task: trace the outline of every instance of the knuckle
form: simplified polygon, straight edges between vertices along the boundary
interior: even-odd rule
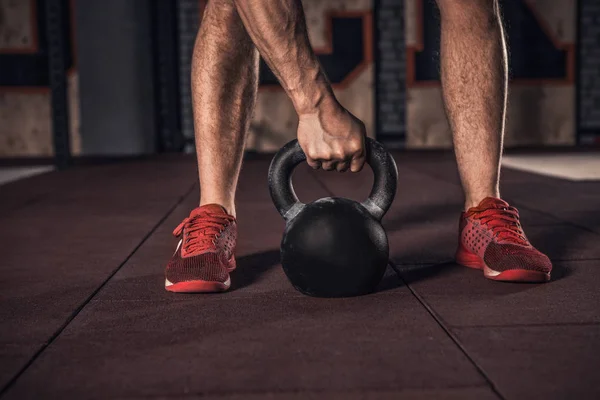
[[[346,158],[346,154],[344,151],[340,150],[336,151],[337,152],[332,153],[332,158],[336,160],[343,160]]]
[[[362,141],[360,140],[353,140],[349,145],[349,151],[353,154],[362,153],[363,147]]]
[[[332,160],[331,155],[329,152],[325,152],[321,151],[322,152],[316,152],[315,156],[313,157],[317,160],[325,162]]]
[[[305,151],[305,156],[306,154],[307,159],[316,160],[318,154],[314,149],[310,148]]]

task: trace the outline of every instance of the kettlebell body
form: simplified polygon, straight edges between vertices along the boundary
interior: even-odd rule
[[[321,297],[340,297],[360,295],[373,291],[381,279],[386,269],[389,253],[387,237],[382,225],[359,203],[345,198],[323,198],[307,205],[292,219],[287,223],[281,244],[281,260],[284,271],[294,287],[304,294]]]
[[[374,174],[374,185],[368,198],[360,203],[349,199],[334,197],[323,198],[308,204],[301,203],[295,194],[291,179],[293,169],[306,158],[297,141],[293,140],[284,146],[274,157],[269,168],[269,186],[272,199],[277,209],[287,222],[281,244],[281,260],[283,269],[288,279],[295,288],[304,294],[320,297],[345,297],[366,294],[374,290],[384,274],[388,262],[389,250],[386,233],[380,221],[394,200],[397,183],[397,167],[391,155],[376,141],[366,138],[366,159]]]

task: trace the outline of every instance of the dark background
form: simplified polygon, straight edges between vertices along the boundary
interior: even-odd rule
[[[102,1],[34,0],[39,45],[36,54],[0,54],[0,88],[8,90],[23,87],[50,88],[54,154],[59,164],[66,164],[71,155],[66,77],[69,70],[76,68],[79,74],[79,108],[81,127],[81,155],[130,155],[189,151],[193,145],[189,82],[189,66],[191,50],[203,3],[196,0],[158,0]],[[504,0],[502,4],[509,39],[511,79],[548,80],[574,79],[576,87],[576,146],[591,146],[600,144],[600,55],[600,3],[596,0],[580,0],[572,4],[578,8],[575,72],[569,76],[566,50],[556,48],[540,27],[524,0]],[[404,44],[404,9],[401,1],[376,0],[374,4],[374,36],[375,137],[382,142],[402,147],[406,138],[406,50]],[[321,56],[321,62],[334,83],[342,81],[365,56],[362,49],[363,29],[360,18],[334,18],[332,24],[333,53]],[[429,82],[438,80],[439,30],[437,10],[434,1],[423,0],[423,49],[415,54],[415,81]],[[262,64],[261,85],[277,85],[272,73]]]

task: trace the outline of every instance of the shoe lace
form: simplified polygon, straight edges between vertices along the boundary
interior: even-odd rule
[[[185,233],[183,237],[182,249],[189,254],[205,250],[215,246],[215,242],[218,237],[234,219],[234,216],[220,214],[206,213],[202,213],[194,216],[185,218],[173,231],[173,235],[177,237],[184,233],[185,227]]]
[[[516,208],[509,206],[510,207],[490,208],[483,210],[475,210],[470,212],[475,219],[479,220],[481,224],[485,226],[493,232],[495,238],[500,241],[513,243],[525,246],[530,245],[522,229],[519,219],[519,214]]]

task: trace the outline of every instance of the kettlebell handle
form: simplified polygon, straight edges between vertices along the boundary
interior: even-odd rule
[[[269,167],[268,180],[271,196],[276,208],[286,221],[295,217],[304,206],[299,200],[294,190],[291,179],[293,171],[297,165],[307,159],[297,140],[294,139],[282,147],[275,155]],[[398,173],[396,164],[393,158],[380,143],[366,136],[365,140],[366,150],[366,161],[373,170],[374,178],[374,184],[369,196],[361,205],[377,220],[381,220],[393,202],[396,193]]]

